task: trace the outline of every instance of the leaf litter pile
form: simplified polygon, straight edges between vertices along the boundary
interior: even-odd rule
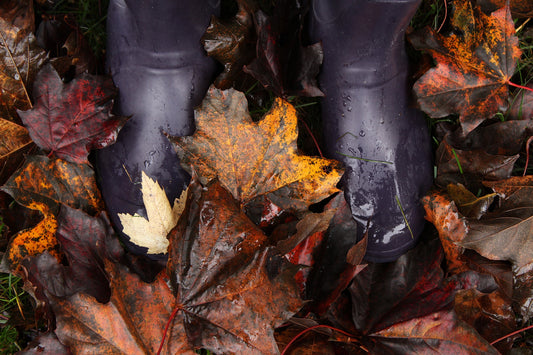
[[[467,0],[454,0],[442,32],[427,28],[411,32],[409,42],[423,54],[418,79],[414,85],[414,98],[434,124],[436,187],[422,199],[429,225],[417,246],[394,262],[378,264],[364,262],[366,239],[354,241],[356,224],[337,186],[344,169],[338,161],[304,155],[298,149],[298,113],[287,98],[322,95],[315,80],[322,59],[320,44],[303,45],[301,38],[305,9],[288,0],[278,2],[286,11],[265,11],[252,1],[241,0],[234,17],[214,18],[202,40],[207,53],[225,66],[195,114],[196,133],[186,137],[170,137],[183,166],[193,178],[180,200],[169,201],[159,184],[143,173],[141,190],[148,217],[121,214],[126,234],[152,254],[169,253],[165,263],[129,253],[122,248],[106,214],[89,152],[112,144],[127,118],[112,114],[113,100],[117,93],[109,77],[94,74],[93,57],[65,42],[68,34],[58,35],[51,25],[37,38],[31,1],[8,1],[0,7],[1,94],[0,139],[0,213],[6,226],[2,270],[22,277],[35,303],[35,317],[41,326],[25,353],[188,354],[203,348],[217,354],[278,354],[505,353],[531,345],[522,334],[507,335],[532,323],[533,309],[533,183],[529,167],[529,146],[533,132],[533,94],[511,81],[533,67],[533,53],[520,52],[518,36],[529,48],[533,43],[533,29],[527,26],[533,7],[528,1],[479,1],[477,7]],[[277,97],[261,119],[253,120],[247,108],[262,105],[271,92]],[[245,86],[256,81],[265,86],[245,95]],[[57,39],[49,48],[42,37]],[[277,40],[284,32],[292,34],[281,43]],[[63,46],[68,49],[63,57],[56,49]]]

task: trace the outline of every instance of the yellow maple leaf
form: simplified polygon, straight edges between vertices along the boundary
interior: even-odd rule
[[[141,189],[142,193],[143,201],[147,214],[148,220],[137,213],[133,215],[124,213],[119,213],[118,215],[123,226],[123,233],[130,237],[130,241],[139,246],[148,248],[148,254],[156,254],[167,253],[168,241],[166,237],[168,233],[176,224],[185,206],[186,196],[186,191],[183,191],[179,199],[175,199],[172,208],[163,188],[154,180],[147,176],[143,170],[142,175],[142,185]]]

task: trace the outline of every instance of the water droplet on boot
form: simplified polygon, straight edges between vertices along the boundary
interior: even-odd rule
[[[363,130],[362,129],[359,133],[359,136],[364,137],[366,134],[367,133]]]
[[[348,106],[347,109],[348,112],[351,112],[352,111],[352,107],[350,106]]]
[[[147,168],[150,166],[150,161],[146,160],[144,162],[144,167]]]

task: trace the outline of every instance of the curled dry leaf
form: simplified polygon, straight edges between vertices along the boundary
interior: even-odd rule
[[[428,51],[437,62],[437,66],[431,69],[415,83],[414,90],[421,109],[432,117],[437,118],[459,113],[462,128],[465,135],[469,133],[483,121],[490,118],[498,111],[506,108],[508,96],[507,83],[514,73],[515,65],[521,54],[515,34],[514,24],[508,5],[487,16],[477,8],[473,8],[470,0],[456,0],[454,12],[451,19],[451,24],[457,30],[445,37],[429,28],[410,38],[415,48]]]
[[[299,310],[302,304],[294,277],[298,269],[276,255],[272,248],[268,247],[266,235],[246,217],[240,208],[240,204],[215,180],[204,187],[194,180],[189,187],[186,208],[177,225],[169,235],[169,260],[167,267],[177,299],[178,314],[184,325],[189,340],[195,348],[204,348],[216,353],[277,354],[278,350],[274,337],[274,328],[279,326]]]
[[[45,65],[38,75],[34,85],[35,106],[30,110],[17,112],[28,129],[33,140],[39,147],[60,158],[75,163],[88,163],[87,157],[90,149],[99,149],[113,143],[127,118],[112,115],[113,98],[117,92],[110,78],[101,76],[95,76],[85,73],[65,85],[52,65]]]
[[[47,55],[44,50],[39,47],[33,34],[14,26],[0,17],[0,86],[2,89],[0,93],[0,116],[8,120],[19,123],[20,121],[17,114],[17,109],[22,110],[26,110],[32,107],[31,100],[31,94],[33,83],[37,73],[47,59]]]
[[[232,89],[225,91],[221,91],[212,87],[208,92],[200,108],[196,110],[195,119],[197,129],[193,136],[178,137],[170,138],[175,146],[182,165],[189,171],[194,170],[199,176],[203,183],[217,177],[225,188],[238,200],[245,203],[257,196],[275,191],[285,187],[290,188],[290,197],[304,201],[308,205],[320,201],[338,190],[335,186],[343,173],[340,162],[327,159],[299,155],[296,143],[297,137],[297,119],[294,107],[282,99],[276,99],[272,108],[260,122],[253,122],[248,112],[246,99],[244,94]]]
[[[148,248],[147,254],[167,254],[168,242],[167,235],[176,224],[185,206],[186,191],[183,191],[179,199],[176,199],[172,207],[164,190],[157,182],[148,177],[144,171],[142,173],[142,185],[141,189],[145,208],[147,215],[147,219],[138,214],[133,215],[122,213],[118,213],[123,229],[123,233],[127,235],[133,243],[139,246]]]

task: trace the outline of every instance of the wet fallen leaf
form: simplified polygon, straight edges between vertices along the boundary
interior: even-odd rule
[[[32,109],[18,112],[33,140],[38,146],[56,157],[75,163],[88,163],[87,157],[90,150],[102,148],[114,142],[120,129],[128,118],[112,115],[110,111],[113,105],[113,97],[117,94],[110,78],[85,74],[65,84],[51,65],[45,65],[36,78],[34,88],[35,104]]]
[[[59,248],[55,234],[57,229],[57,220],[55,216],[45,204],[33,202],[26,207],[39,211],[43,214],[43,218],[37,225],[30,229],[21,231],[14,236],[9,243],[4,255],[4,259],[10,271],[18,275],[22,275],[21,273],[20,264],[23,259],[30,256],[35,256],[47,251],[57,259],[61,259],[62,255]]]
[[[510,263],[507,262],[490,260],[481,256],[477,253],[471,250],[466,250],[461,259],[468,264],[469,268],[479,273],[491,275],[497,284],[501,292],[509,299],[513,297],[513,275]]]
[[[0,17],[8,23],[20,29],[26,33],[30,33],[34,31],[35,27],[35,18],[33,5],[31,0],[3,0],[0,5]]]
[[[497,196],[496,192],[478,197],[467,189],[461,184],[449,184],[447,187],[447,192],[448,194],[456,204],[461,214],[466,217],[478,219],[485,214]]]
[[[155,181],[148,177],[144,171],[142,173],[142,184],[141,189],[148,220],[138,214],[133,215],[122,213],[118,213],[123,229],[123,233],[127,235],[133,243],[139,246],[148,248],[147,254],[166,254],[168,246],[167,235],[176,224],[185,206],[185,201],[186,193],[184,190],[180,198],[175,200],[173,206],[170,205],[168,198],[163,188]]]
[[[267,243],[267,238],[260,229],[251,222],[241,210],[238,202],[215,180],[205,187],[193,180],[189,188],[186,208],[177,225],[169,235],[169,260],[167,267],[175,292],[189,340],[195,348],[202,347],[216,353],[278,354],[273,329],[280,325],[297,311],[302,305],[294,276],[298,269],[276,255]]]
[[[54,213],[58,213],[60,204],[65,204],[71,207],[81,209],[91,215],[95,215],[104,209],[103,203],[96,182],[93,170],[87,164],[75,164],[59,159],[50,159],[44,156],[30,156],[26,161],[23,167],[9,179],[0,189],[10,194],[19,203],[27,207],[34,202],[44,203]]]
[[[261,82],[264,86],[272,91],[279,97],[285,97],[289,95],[310,96],[324,96],[318,87],[316,80],[323,58],[322,46],[319,42],[309,46],[302,46],[302,36],[304,19],[309,7],[308,2],[304,2],[288,0],[277,1],[271,17],[259,10],[254,13],[254,19],[257,35],[256,59],[244,67],[245,71]]]
[[[466,219],[459,213],[455,203],[451,199],[449,195],[440,191],[430,191],[422,200],[423,205],[426,212],[426,219],[434,225],[438,232],[446,258],[446,262],[448,267],[448,271],[452,274],[456,274],[467,270],[468,268],[460,258],[463,253],[464,248],[455,244],[464,238],[468,230]]]
[[[531,197],[533,193],[533,176],[529,175],[528,176],[516,177],[511,177],[508,179],[496,181],[484,181],[483,184],[488,187],[492,188],[495,192],[503,196],[506,204],[519,205],[523,205],[531,203]]]
[[[17,109],[26,110],[32,107],[31,98],[32,86],[37,73],[47,59],[47,54],[37,44],[33,34],[15,27],[0,17],[0,85],[3,89],[0,93],[0,117],[4,118],[13,122],[20,123],[17,113]]]
[[[474,329],[458,319],[454,312],[444,310],[432,313],[394,325],[370,335],[376,343],[375,347],[368,346],[371,353],[395,353],[399,354],[410,353],[465,354],[499,354],[499,352],[477,333]]]
[[[526,322],[533,318],[533,261],[520,267],[514,267],[513,270],[514,277],[513,300],[518,306],[518,311]]]
[[[507,84],[521,55],[510,11],[508,6],[500,9],[487,16],[467,0],[457,0],[453,2],[455,8],[451,20],[452,26],[456,29],[451,34],[444,36],[431,29],[427,28],[417,35],[411,37],[411,41],[416,48],[429,52],[437,62],[437,66],[431,69],[415,83],[414,90],[421,109],[432,117],[437,118],[459,113],[463,134],[468,134],[482,122],[490,118],[499,110],[504,110],[507,104],[508,92]]]
[[[512,332],[516,329],[515,315],[511,307],[510,299],[506,298],[498,289],[490,293],[484,293],[472,288],[468,290],[461,290],[456,294],[454,307],[458,317],[465,322],[477,330],[480,335],[489,342],[496,340]],[[496,345],[501,352],[505,351],[509,351],[512,344],[512,336],[505,341],[500,342]]]
[[[513,17],[533,17],[533,3],[528,0],[509,0],[510,7]],[[477,0],[476,3],[478,5],[486,12],[491,12],[496,10],[505,6],[508,0]]]
[[[33,146],[32,141],[27,131],[24,127],[7,120],[0,118],[0,185],[2,184],[11,176],[24,160],[23,154],[28,152]]]
[[[239,201],[246,202],[259,195],[266,194],[284,187],[289,187],[293,198],[304,201],[308,205],[320,201],[338,190],[335,186],[343,173],[338,161],[305,156],[298,153],[296,144],[297,134],[297,121],[295,109],[283,99],[276,99],[272,108],[261,121],[254,123],[248,113],[245,95],[232,89],[226,91],[210,88],[200,108],[196,110],[195,120],[197,129],[193,136],[170,138],[174,143],[182,165],[190,172],[193,168],[204,184],[217,176],[221,183]]]
[[[228,89],[233,86],[235,80],[242,74],[243,66],[249,63],[255,56],[256,37],[253,24],[252,12],[254,11],[251,4],[246,0],[237,0],[238,8],[237,14],[232,19],[220,19],[212,17],[211,22],[201,40],[208,55],[222,63],[224,67],[224,71],[217,77],[214,83],[216,87],[223,90]]]
[[[57,327],[55,333],[61,342],[73,353],[100,354],[156,354],[163,336],[163,331],[172,311],[176,304],[163,271],[152,284],[142,282],[137,275],[130,273],[123,265],[106,261],[106,271],[109,276],[111,295],[109,303],[102,304],[91,296],[84,293],[78,293],[66,298],[61,298],[49,295],[56,318]],[[185,331],[181,322],[175,320],[168,329],[169,340],[164,346],[162,354],[195,354],[187,344]]]

